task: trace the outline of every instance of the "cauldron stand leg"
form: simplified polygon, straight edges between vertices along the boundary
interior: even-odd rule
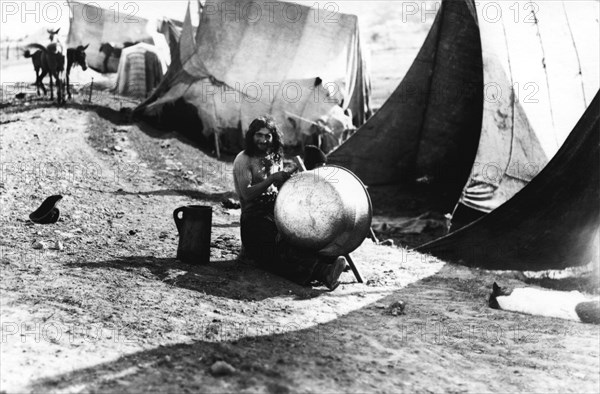
[[[354,263],[349,254],[345,254],[347,255],[344,255],[354,274],[358,282],[359,283],[363,283],[363,280],[357,268]]]

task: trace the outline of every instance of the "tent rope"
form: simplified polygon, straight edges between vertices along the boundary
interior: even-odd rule
[[[540,48],[542,52],[542,65],[543,65],[546,82],[548,93],[549,107],[552,124],[556,146],[558,147],[560,146],[557,135],[552,104],[550,89],[550,85],[549,78],[546,61],[546,54],[544,48],[544,44],[542,39],[539,25],[539,21],[535,12],[535,8],[531,8],[531,13],[533,17],[536,28],[536,34],[538,38],[540,44]]]
[[[514,85],[512,65],[510,56],[508,54],[510,53],[507,33],[506,28],[503,20],[502,22],[502,26],[506,50],[507,54],[508,72],[510,80],[510,89],[511,111],[511,141],[510,148],[506,165],[504,172],[505,175],[509,175],[508,170],[511,164],[516,137],[515,136],[515,98]],[[499,185],[502,181],[502,177],[498,183],[498,184]]]
[[[578,49],[576,44],[571,26],[569,20],[568,13],[565,6],[564,0],[563,0],[562,5],[570,35],[573,45],[578,65],[578,73],[580,80],[584,105],[584,111],[588,107],[585,92],[581,62]]]

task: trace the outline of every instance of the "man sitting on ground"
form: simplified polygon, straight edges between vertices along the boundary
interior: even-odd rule
[[[242,213],[240,218],[242,243],[245,256],[255,261],[258,266],[302,285],[306,285],[315,280],[323,283],[332,291],[339,285],[339,278],[346,265],[345,259],[320,256],[314,251],[305,250],[293,246],[278,233],[274,217],[274,209],[277,190],[291,175],[287,172],[282,170],[283,150],[282,135],[271,117],[263,116],[254,120],[250,125],[245,137],[245,150],[238,154],[234,161],[233,175],[236,191],[240,199]]]

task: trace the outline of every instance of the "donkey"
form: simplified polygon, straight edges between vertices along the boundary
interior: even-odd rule
[[[80,45],[75,48],[67,48],[67,58],[66,81],[66,87],[68,98],[71,99],[70,84],[70,72],[72,68],[78,65],[81,67],[83,71],[87,70],[87,66],[85,50],[88,48],[89,44],[84,46]]]
[[[39,86],[37,82],[39,76],[39,72],[41,68],[41,51],[39,50],[32,54],[28,49],[24,53],[24,58],[32,58],[32,62],[36,73],[36,85],[38,97],[40,95]],[[49,40],[51,44],[54,40],[54,37],[59,33],[60,29],[60,28],[54,31],[50,29],[47,29],[47,33],[49,34]],[[42,82],[41,86],[44,92],[44,95],[46,95],[46,90]]]
[[[46,96],[46,90],[42,82],[44,77],[49,73],[50,83],[50,99],[53,100],[53,76],[57,86],[57,97],[58,103],[64,103],[63,86],[60,76],[63,71],[64,73],[65,58],[62,53],[62,49],[56,43],[52,43],[45,47],[39,44],[35,43],[26,46],[29,47],[39,49],[31,56],[29,51],[24,52],[25,57],[32,57],[32,59],[36,73],[36,87],[38,88],[37,92],[39,96],[39,87],[41,87]],[[38,73],[41,69],[41,74]]]

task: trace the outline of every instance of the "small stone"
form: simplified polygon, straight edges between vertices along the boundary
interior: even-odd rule
[[[122,150],[122,148],[120,146],[116,145],[112,148],[116,151],[119,152],[123,151]]]
[[[35,241],[32,246],[34,250],[35,249],[39,249],[37,250],[44,249],[45,249],[46,245],[42,242],[38,241]]]
[[[403,315],[404,314],[405,306],[406,305],[404,301],[399,300],[399,301],[394,302],[389,306],[390,312],[393,316]]]
[[[210,371],[212,375],[217,376],[222,376],[229,375],[235,373],[235,368],[226,362],[222,361],[217,361],[210,367]]]
[[[64,246],[62,242],[59,240],[55,242],[55,246],[54,247],[55,249],[60,251],[64,250]]]

